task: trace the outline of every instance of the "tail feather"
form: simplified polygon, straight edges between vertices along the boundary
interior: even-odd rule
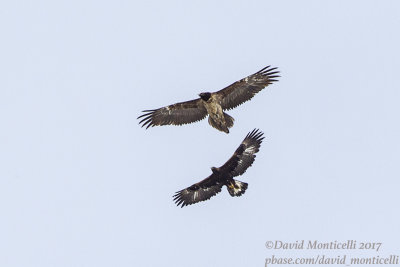
[[[229,128],[231,128],[233,126],[234,122],[234,118],[229,115],[225,113],[223,113],[224,117],[224,120],[219,119],[215,120],[212,116],[209,116],[208,121],[211,126],[217,129],[226,133],[229,133]]]
[[[247,183],[232,179],[234,180],[227,184],[227,189],[229,193],[232,197],[236,196],[240,196],[245,193],[246,189],[248,188],[248,184]]]
[[[234,118],[229,115],[228,114],[224,112],[224,114],[223,112],[226,124],[227,127],[230,128],[234,125]]]
[[[221,121],[218,121],[218,122],[214,120],[211,116],[209,116],[208,121],[211,126],[220,131],[222,131],[226,133],[229,133],[229,130],[227,126],[226,128],[226,124],[225,126]]]

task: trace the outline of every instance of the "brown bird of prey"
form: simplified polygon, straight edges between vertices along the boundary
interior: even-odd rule
[[[245,192],[248,187],[247,183],[232,179],[233,177],[240,176],[251,166],[255,159],[257,153],[264,138],[262,132],[258,131],[258,129],[254,129],[252,132],[248,133],[245,138],[229,160],[222,166],[218,168],[214,167],[211,168],[212,174],[205,179],[187,188],[177,192],[173,197],[176,204],[182,207],[193,204],[198,202],[207,200],[219,193],[224,185],[227,186],[228,193],[232,196],[240,196],[245,193]]]
[[[203,119],[209,114],[208,121],[210,125],[220,131],[227,133],[234,123],[234,118],[224,112],[224,110],[229,110],[234,108],[251,99],[256,94],[264,88],[277,80],[279,71],[276,71],[277,68],[271,68],[268,66],[259,71],[230,85],[223,89],[213,93],[205,92],[199,94],[200,98],[189,101],[178,103],[157,109],[149,110],[144,110],[144,114],[138,117],[143,119],[138,123],[147,128],[155,126],[168,125],[181,125],[195,122]]]

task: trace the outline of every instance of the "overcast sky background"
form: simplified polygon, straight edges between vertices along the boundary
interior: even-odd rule
[[[399,253],[400,223],[399,210],[400,104],[400,2],[395,1],[98,1],[3,1],[0,5],[0,124],[0,266],[19,266],[61,267],[80,266],[231,266],[264,266],[265,258],[274,254],[290,257],[323,254],[334,257],[339,255],[384,256]],[[277,66],[281,72],[280,81],[263,90],[253,100],[227,113],[236,119],[229,135],[211,128],[205,120],[193,125],[156,127],[146,130],[139,127],[136,119],[142,111],[196,98],[199,92],[218,90],[266,66]],[[259,127],[266,136],[254,164],[239,180],[249,183],[249,188],[241,198],[231,198],[225,189],[211,200],[180,209],[172,201],[173,193],[209,176],[211,166],[221,166],[232,154],[248,132]],[[267,240],[291,242],[302,240],[343,241],[350,239],[383,243],[381,252],[361,251],[271,251],[264,247]]]

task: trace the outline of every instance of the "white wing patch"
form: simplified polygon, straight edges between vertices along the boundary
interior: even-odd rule
[[[193,195],[193,200],[194,202],[197,198],[199,194],[198,190],[197,192],[196,190]]]
[[[238,155],[238,161],[237,165],[233,171],[232,174],[235,176],[241,175],[245,172],[247,168],[251,166],[256,156],[254,155],[258,152],[258,148],[256,145],[252,144],[248,144],[244,143],[246,147],[241,154],[242,155]]]
[[[246,154],[251,155],[255,153],[256,151],[256,147],[254,146],[250,146],[248,147],[247,147],[243,153]]]

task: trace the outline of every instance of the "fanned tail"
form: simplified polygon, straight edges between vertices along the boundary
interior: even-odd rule
[[[234,180],[227,185],[227,189],[229,193],[232,197],[236,196],[240,196],[245,193],[246,189],[248,188],[248,184],[247,183],[232,179]]]
[[[234,123],[234,118],[229,115],[228,114],[224,112],[224,114],[223,112],[227,128],[229,128],[233,127]]]

